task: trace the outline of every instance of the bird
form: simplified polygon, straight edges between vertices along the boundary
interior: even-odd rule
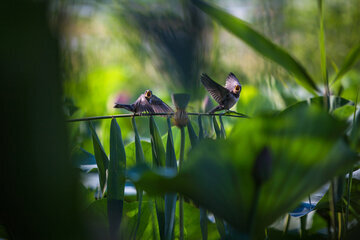
[[[131,112],[136,113],[141,113],[145,112],[150,113],[158,113],[169,112],[173,112],[172,108],[165,103],[159,98],[157,96],[153,95],[151,90],[146,90],[145,93],[140,95],[136,101],[132,104],[125,104],[115,103],[114,109],[115,108],[123,108]]]
[[[210,78],[207,74],[203,73],[200,78],[201,82],[210,94],[219,105],[208,112],[210,113],[214,113],[218,111],[225,110],[230,111],[230,108],[234,106],[237,102],[241,93],[242,87],[239,81],[233,73],[230,73],[226,79],[226,83],[224,87],[220,85]]]

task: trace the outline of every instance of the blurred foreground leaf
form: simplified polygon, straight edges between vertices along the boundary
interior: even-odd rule
[[[141,186],[150,193],[157,194],[172,191],[176,191],[192,199],[199,204],[223,219],[234,228],[243,233],[248,233],[249,229],[248,221],[255,185],[252,175],[252,170],[256,156],[265,145],[270,149],[273,157],[271,178],[261,186],[255,219],[257,232],[272,223],[279,217],[294,208],[303,199],[336,175],[345,172],[355,161],[355,155],[342,139],[346,124],[336,120],[320,109],[314,108],[299,107],[293,111],[285,113],[279,116],[254,119],[236,124],[234,130],[226,140],[203,140],[189,153],[189,159],[177,176],[167,170],[155,171],[139,165],[128,172],[128,176],[137,184]]]
[[[253,29],[250,25],[241,19],[237,18],[223,10],[215,7],[205,2],[198,0],[193,0],[192,2],[203,11],[215,20],[219,22],[222,26],[242,40],[261,55],[273,61],[283,67],[284,69],[293,74],[300,84],[312,93],[315,91],[320,92],[314,81],[303,66],[286,51]]]

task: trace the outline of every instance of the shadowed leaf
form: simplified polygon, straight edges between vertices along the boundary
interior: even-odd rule
[[[108,168],[109,161],[107,156],[102,146],[94,128],[91,122],[90,120],[88,124],[92,134],[92,137],[94,152],[95,157],[97,166],[98,166],[99,176],[100,187],[103,194],[104,194],[105,190],[106,182],[106,171]]]
[[[121,222],[122,217],[124,196],[125,182],[126,158],[125,151],[120,128],[115,118],[113,118],[111,122],[110,137],[110,159],[108,173],[108,185],[107,198],[108,204],[107,206],[110,232],[111,236],[115,236],[117,232]]]

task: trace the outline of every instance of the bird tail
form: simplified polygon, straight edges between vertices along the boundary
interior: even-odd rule
[[[133,106],[128,104],[122,104],[116,103],[114,106],[114,108],[123,108],[129,111],[133,112],[135,111]]]

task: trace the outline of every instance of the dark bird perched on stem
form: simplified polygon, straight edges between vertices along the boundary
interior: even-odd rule
[[[145,112],[152,113],[162,113],[173,112],[172,108],[165,103],[159,98],[157,96],[153,95],[151,90],[146,90],[144,94],[141,94],[137,100],[132,104],[124,104],[116,103],[114,107],[115,108],[123,108],[134,113],[141,113]]]
[[[201,76],[201,81],[205,88],[219,105],[208,112],[210,113],[214,113],[218,111],[224,110],[228,110],[237,103],[239,98],[242,87],[235,75],[231,73],[227,76],[225,87],[220,85],[210,78],[207,74],[203,73]]]

